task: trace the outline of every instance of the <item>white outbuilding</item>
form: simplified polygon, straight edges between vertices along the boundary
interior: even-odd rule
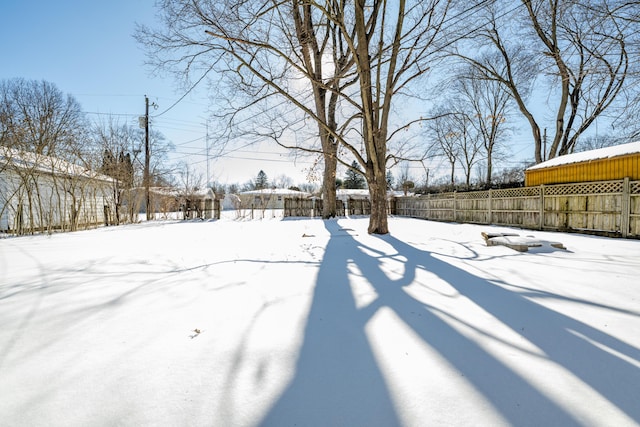
[[[113,205],[111,194],[114,178],[97,173],[82,166],[57,158],[0,146],[0,233],[21,234],[44,232],[51,232],[57,230],[75,230],[105,224],[108,220]]]

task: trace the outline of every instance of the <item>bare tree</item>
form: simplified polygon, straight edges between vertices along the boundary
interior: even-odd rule
[[[184,162],[179,165],[178,173],[179,185],[181,190],[188,194],[196,191],[203,190],[205,182],[204,175],[191,166],[189,163]]]
[[[352,78],[344,80],[353,65],[349,51],[342,41],[339,23],[328,18],[333,2],[329,2],[326,10],[313,2],[302,0],[276,2],[265,0],[252,2],[220,1],[195,1],[187,4],[176,0],[165,0],[159,4],[166,27],[162,32],[143,27],[138,28],[137,37],[149,50],[153,62],[160,68],[180,70],[183,77],[199,70],[201,79],[209,73],[217,72],[221,82],[216,85],[216,92],[227,100],[226,114],[217,113],[229,124],[221,128],[229,137],[251,135],[271,139],[284,146],[322,154],[324,162],[323,180],[332,184],[324,186],[323,217],[335,216],[335,190],[334,186],[339,134],[337,112],[340,92],[356,81]],[[304,127],[304,120],[309,118],[315,122],[321,146],[292,144],[284,140],[285,134],[297,125],[301,132]]]
[[[455,112],[451,113],[444,107],[441,107],[432,114],[437,117],[428,123],[428,133],[433,143],[435,153],[445,158],[449,165],[450,171],[449,182],[452,187],[455,185],[455,175],[456,167],[461,155],[460,134],[460,130],[457,126],[457,122],[451,119],[457,114]]]
[[[612,146],[620,144],[625,142],[625,139],[606,133],[608,134],[592,135],[587,137],[581,138],[575,147],[575,152],[579,152],[593,150]]]
[[[175,177],[174,175],[175,169],[167,163],[168,153],[174,148],[173,144],[160,132],[152,129],[149,133],[149,185],[153,187],[164,187],[172,185]],[[146,211],[147,219],[153,219],[155,213]],[[150,203],[151,209],[153,209],[154,204]],[[144,180],[141,176],[142,184],[144,184]],[[142,199],[138,202],[142,203]]]
[[[629,52],[625,41],[635,31],[632,23],[619,19],[612,11],[607,0],[588,2],[550,0],[523,0],[519,6],[507,1],[490,2],[483,17],[486,22],[479,31],[472,34],[474,43],[458,50],[458,55],[477,68],[485,79],[497,81],[510,93],[522,114],[530,125],[535,147],[534,151],[536,162],[541,162],[545,157],[550,158],[571,152],[581,134],[606,110],[611,106],[623,89],[629,66]],[[528,100],[536,77],[545,82],[550,106],[554,112],[554,128],[548,152],[544,154],[540,118]],[[489,51],[496,54],[478,58],[470,52]],[[628,4],[622,8],[633,7]]]
[[[272,181],[274,187],[278,188],[282,188],[284,189],[292,187],[294,185],[293,180],[292,178],[284,174],[279,174],[281,175],[276,176]]]
[[[463,97],[455,97],[432,110],[432,118],[427,125],[427,135],[432,141],[432,149],[438,155],[446,159],[450,167],[450,185],[455,186],[455,174],[458,163],[461,167],[465,176],[465,185],[470,188],[472,172],[479,160],[483,140],[480,134],[477,114],[471,108],[470,100]]]
[[[371,201],[371,215],[368,229],[369,233],[384,234],[388,232],[386,197],[386,163],[393,157],[388,151],[389,142],[400,137],[400,132],[423,119],[393,117],[394,109],[403,96],[411,93],[413,87],[430,67],[451,2],[434,0],[415,2],[401,0],[395,5],[381,0],[368,3],[357,1],[353,3],[353,32],[343,31],[348,45],[352,50],[358,76],[359,90],[356,97],[351,98],[358,111],[357,116],[361,119],[363,153],[354,145],[344,144],[362,166],[368,185]]]
[[[178,179],[178,188],[184,215],[184,219],[191,218],[191,211],[196,210],[196,217],[200,217],[201,213],[200,211],[201,207],[198,201],[206,184],[204,175],[193,168],[193,166],[185,162],[184,162],[179,165],[177,173]]]
[[[111,117],[108,121],[96,123],[92,132],[96,147],[99,147],[101,162],[100,172],[112,178],[112,194],[115,211],[113,219],[114,225],[119,225],[123,219],[122,205],[126,202],[130,208],[134,205],[134,195],[132,191],[136,174],[134,161],[136,153],[140,152],[140,146],[142,139],[141,130],[119,122]],[[133,221],[132,209],[128,210],[128,220]]]
[[[394,98],[411,93],[412,84],[429,69],[431,56],[449,6],[449,1],[439,0],[408,2],[401,0],[397,6],[382,0],[346,2],[335,1],[317,2],[309,0],[238,2],[193,1],[186,4],[176,0],[165,0],[160,4],[166,28],[161,33],[140,27],[137,38],[148,47],[155,64],[163,68],[177,67],[187,74],[199,66],[204,76],[213,70],[233,84],[234,95],[249,94],[244,104],[231,109],[245,122],[248,108],[258,104],[272,108],[262,112],[272,112],[279,104],[274,98],[284,99],[286,106],[302,113],[304,119],[310,119],[319,127],[320,147],[306,149],[322,153],[325,167],[323,179],[324,217],[335,215],[335,207],[331,207],[335,198],[335,161],[350,165],[338,155],[340,146],[361,164],[368,182],[373,206],[370,220],[369,233],[388,233],[386,202],[386,164],[393,156],[388,156],[388,142],[399,138],[399,132],[420,120],[412,117],[390,129]],[[270,136],[279,143],[291,126],[280,117],[270,117]]]
[[[478,160],[478,156],[481,150],[482,143],[479,134],[473,124],[473,120],[467,113],[459,114],[453,116],[456,127],[459,129],[456,138],[459,148],[461,163],[465,176],[465,185],[468,189],[471,184],[471,177],[472,171]]]
[[[76,160],[78,154],[86,141],[86,134],[87,122],[79,104],[72,95],[65,95],[53,84],[46,81],[27,80],[20,78],[0,81],[0,135],[3,145],[43,155],[52,156],[69,160]]]
[[[413,182],[413,178],[410,172],[410,163],[407,161],[400,162],[397,179],[398,183],[397,185],[397,189],[402,189],[406,182]]]
[[[491,186],[494,159],[510,130],[506,125],[507,117],[510,113],[512,99],[509,92],[505,90],[504,86],[494,80],[485,79],[475,67],[465,67],[458,75],[453,91],[460,97],[460,104],[469,106],[470,122],[476,132],[483,149],[485,161],[485,174],[483,178],[487,186]],[[467,185],[469,176],[470,170],[467,172]]]

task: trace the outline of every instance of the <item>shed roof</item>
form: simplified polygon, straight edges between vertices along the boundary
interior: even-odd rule
[[[49,156],[37,154],[33,152],[28,152],[4,146],[0,146],[0,163],[10,164],[13,167],[20,169],[34,171],[51,174],[80,177],[102,181],[112,182],[113,178],[99,173],[79,165],[69,162],[65,160]]]
[[[337,197],[345,196],[350,197],[368,197],[370,193],[368,189],[337,189],[336,191]]]
[[[527,171],[531,170],[535,170],[564,165],[569,164],[579,163],[602,159],[617,157],[625,155],[640,153],[640,141],[597,149],[560,156],[538,164],[527,169]]]
[[[307,197],[311,195],[305,192],[294,190],[278,188],[268,188],[266,189],[255,190],[245,191],[238,194],[243,195],[281,195],[288,196]]]
[[[358,199],[367,199],[370,197],[370,193],[368,189],[336,189],[336,197],[344,201],[349,198]],[[390,190],[386,192],[388,198],[405,196],[404,191],[396,191]],[[415,193],[407,193],[407,195],[412,195]]]
[[[211,188],[202,188],[190,190],[187,190],[183,188],[173,187],[163,187],[159,186],[157,187],[150,187],[150,192],[154,193],[158,195],[176,197],[198,198],[207,199],[216,199],[215,194]],[[144,187],[137,187],[138,190],[144,191]]]

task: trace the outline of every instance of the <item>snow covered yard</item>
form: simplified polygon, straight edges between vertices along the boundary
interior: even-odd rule
[[[640,424],[640,241],[516,230],[543,239],[562,242],[568,250],[543,247],[521,253],[502,246],[486,247],[481,231],[513,231],[505,228],[432,222],[392,217],[389,236],[368,236],[366,218],[330,220],[277,218],[268,220],[195,222],[161,221],[58,235],[0,239],[0,424],[10,426],[108,426],[112,425],[197,426],[500,426],[630,426]]]

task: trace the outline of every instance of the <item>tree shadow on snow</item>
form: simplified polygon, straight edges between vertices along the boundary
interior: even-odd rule
[[[380,308],[389,308],[418,336],[460,372],[510,425],[580,425],[581,422],[511,368],[490,354],[481,346],[452,327],[443,318],[457,319],[456,313],[446,313],[412,297],[404,288],[414,282],[417,271],[424,270],[433,274],[539,349],[552,361],[577,377],[635,421],[640,422],[640,407],[637,403],[640,370],[625,359],[640,360],[640,350],[584,323],[541,305],[521,294],[479,277],[439,259],[428,251],[420,250],[390,235],[380,237],[397,253],[389,255],[357,241],[335,221],[324,221],[331,236],[320,269],[294,378],[264,419],[262,425],[347,425],[392,426],[402,423],[392,401],[389,390],[366,335],[365,326]],[[353,263],[377,292],[377,299],[365,307],[357,308],[348,277]],[[390,279],[381,266],[382,258],[402,255],[404,274],[398,279]],[[619,357],[602,348],[608,348],[624,356]]]
[[[263,422],[264,425],[283,426],[303,425],[342,426],[378,425],[391,426],[400,425],[383,378],[378,368],[364,330],[368,318],[356,309],[355,301],[350,288],[348,266],[352,262],[344,257],[345,246],[354,246],[355,242],[346,230],[341,229],[337,221],[328,220],[324,223],[331,235],[320,268],[296,369],[295,377]]]

